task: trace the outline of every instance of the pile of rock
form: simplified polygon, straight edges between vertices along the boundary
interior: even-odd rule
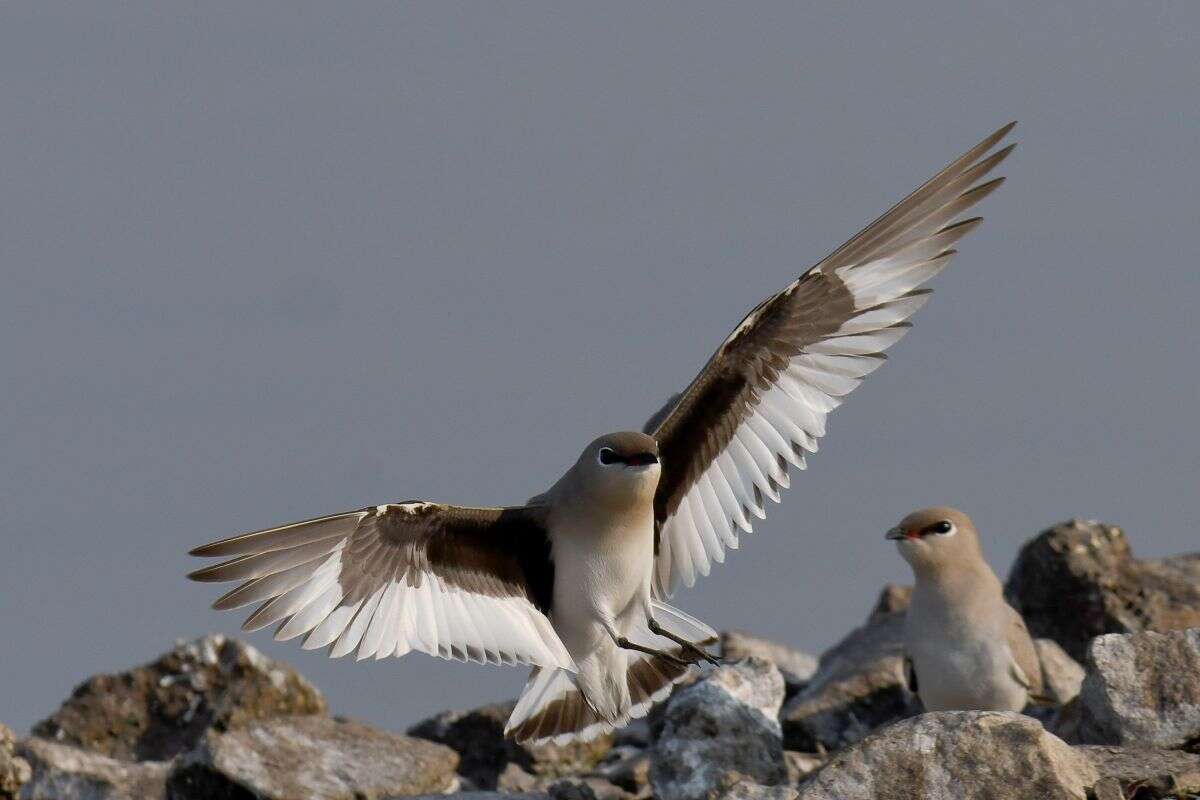
[[[456,793],[465,798],[525,797],[529,800],[736,800],[799,800],[875,798],[1062,798],[1115,800],[1200,797],[1200,556],[1184,556],[1150,562],[1134,560],[1123,534],[1113,527],[1075,521],[1045,531],[1023,548],[1006,586],[1010,602],[1024,613],[1036,642],[1050,705],[1016,713],[978,712],[925,713],[903,679],[901,628],[909,593],[905,587],[887,586],[866,622],[818,658],[743,632],[722,634],[723,666],[702,668],[646,719],[589,743],[525,747],[502,737],[512,702],[438,715],[397,734],[329,716],[322,695],[295,671],[234,640],[216,636],[181,644],[154,662],[123,673],[90,678],[24,741],[0,725],[0,798],[169,798],[356,799]]]
[[[453,791],[458,785],[458,755],[447,747],[330,718],[320,692],[291,668],[270,659],[248,645],[220,636],[211,636],[178,645],[154,662],[118,674],[95,676],[79,686],[57,712],[34,727],[33,736],[18,743],[16,753],[26,766],[20,790],[9,794],[28,800],[70,800],[76,798],[200,800],[210,798],[372,798]],[[4,772],[5,756],[0,744],[0,773]]]

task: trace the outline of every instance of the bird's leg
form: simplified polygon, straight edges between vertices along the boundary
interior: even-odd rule
[[[692,662],[680,658],[670,653],[645,646],[635,643],[622,636],[617,636],[614,640],[619,648],[632,650],[655,656],[681,667],[688,667]]]
[[[690,662],[683,660],[672,654],[632,642],[624,636],[619,633],[611,623],[606,623],[605,628],[612,639],[619,648],[640,652],[661,658],[680,667],[690,666]]]
[[[647,617],[648,625],[651,631],[672,641],[681,646],[685,652],[691,654],[693,661],[704,660],[713,665],[720,665],[720,659],[709,654],[703,647],[676,635],[664,628],[652,617]]]

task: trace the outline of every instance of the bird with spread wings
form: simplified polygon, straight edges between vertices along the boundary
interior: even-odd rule
[[[991,134],[785,288],[758,304],[723,342],[692,382],[649,421],[644,430],[609,434],[592,442],[556,484],[524,505],[505,508],[472,508],[429,502],[392,502],[245,534],[198,547],[192,555],[227,559],[189,574],[195,580],[239,583],[214,603],[216,609],[256,606],[242,627],[249,631],[275,625],[277,640],[303,637],[304,648],[330,647],[330,655],[379,659],[419,651],[435,656],[484,663],[532,665],[533,672],[510,717],[506,732],[522,741],[587,739],[643,715],[700,659],[716,636],[708,626],[665,602],[679,584],[690,586],[726,554],[779,497],[825,434],[826,416],[885,359],[885,351],[909,331],[911,318],[930,297],[925,284],[949,264],[958,242],[982,222],[965,214],[1004,180],[985,178],[1015,147],[996,148],[1012,128],[1012,123]]]

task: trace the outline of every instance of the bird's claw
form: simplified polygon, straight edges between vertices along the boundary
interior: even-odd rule
[[[694,644],[690,644],[685,648],[690,652],[691,658],[689,663],[698,663],[703,660],[714,666],[719,666],[723,663],[721,658],[710,654],[704,649]]]

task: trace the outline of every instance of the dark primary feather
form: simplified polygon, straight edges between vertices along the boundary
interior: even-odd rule
[[[809,271],[793,287],[762,302],[742,321],[751,325],[729,337],[653,434],[659,441],[662,474],[655,498],[656,519],[661,522],[675,511],[683,495],[699,474],[729,443],[738,424],[758,398],[758,392],[769,389],[791,358],[806,346],[834,332],[854,311],[853,298],[838,277]]]
[[[1012,122],[985,138],[780,292],[759,304],[728,337],[685,391],[652,418],[646,429],[659,441],[662,472],[655,499],[656,534],[655,553],[678,564],[656,571],[657,591],[668,591],[680,567],[689,586],[695,572],[706,574],[709,560],[723,558],[724,547],[735,545],[738,526],[748,531],[748,514],[730,513],[727,494],[696,483],[739,435],[740,425],[754,423],[744,435],[768,446],[777,461],[753,478],[743,470],[712,482],[723,491],[725,477],[738,495],[742,511],[762,516],[762,495],[778,498],[778,487],[787,484],[787,461],[804,468],[804,452],[815,452],[815,441],[823,434],[824,414],[884,357],[882,350],[897,340],[911,324],[906,320],[924,301],[928,289],[916,288],[954,255],[953,244],[980,224],[980,218],[958,219],[959,215],[998,187],[1004,178],[976,184],[1011,153],[1013,145],[988,153],[1016,125]],[[797,365],[817,382],[789,395],[803,403],[813,396],[827,407],[814,406],[782,427],[801,428],[802,435],[753,416],[764,394],[778,388],[779,374]],[[671,534],[674,541],[663,545],[663,527],[669,523],[697,530]],[[830,386],[849,385],[841,391],[821,385],[823,368],[831,371]],[[724,519],[713,519],[713,508],[722,505]],[[691,492],[690,508],[679,509]],[[787,442],[782,451],[770,444]],[[872,350],[863,341],[877,342]]]
[[[221,610],[262,602],[243,626],[251,631],[280,621],[282,639],[305,632],[343,652],[403,636],[431,639],[440,636],[433,654],[470,660],[529,661],[528,646],[539,652],[543,645],[533,639],[555,638],[546,620],[532,620],[531,626],[507,624],[518,611],[487,607],[488,600],[518,599],[528,601],[528,614],[547,616],[553,595],[554,567],[540,508],[471,508],[416,502],[376,506],[236,536],[196,548],[191,554],[202,556],[233,556],[230,560],[195,571],[188,576],[197,581],[245,581],[213,604]],[[421,632],[393,630],[405,621],[393,608],[387,620],[373,624],[369,616],[388,614],[380,594],[393,584],[395,594],[405,593],[409,604],[418,604],[414,617],[428,624]],[[418,592],[426,581],[434,582],[430,592]],[[562,651],[555,640],[549,650]],[[332,582],[327,571],[336,567]]]

